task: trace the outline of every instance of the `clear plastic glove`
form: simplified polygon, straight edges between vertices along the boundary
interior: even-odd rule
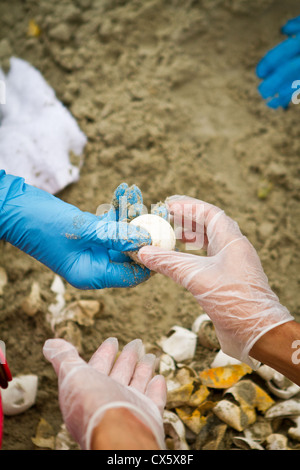
[[[61,276],[74,286],[80,289],[99,289],[109,287],[129,287],[134,286],[148,279],[150,274],[149,270],[138,265],[122,252],[135,251],[144,245],[151,244],[151,238],[149,233],[138,227],[130,226],[126,222],[128,214],[120,213],[119,201],[121,197],[127,197],[127,205],[136,216],[142,208],[142,194],[137,186],[129,187],[124,183],[117,188],[114,195],[112,208],[106,213],[100,216],[84,212],[52,195],[25,183],[23,178],[5,174],[4,170],[0,170],[0,239],[5,240],[36,259]]]
[[[262,97],[267,100],[267,105],[272,108],[276,109],[279,107],[287,108],[292,98],[292,96],[299,87],[300,73],[300,16],[288,21],[282,28],[282,33],[288,36],[287,39],[269,51],[267,53],[258,64],[256,70],[257,76],[263,80],[258,89]]]
[[[46,341],[43,350],[45,357],[51,362],[58,377],[59,395],[59,402],[65,424],[70,433],[83,449],[90,449],[93,430],[100,422],[106,410],[114,408],[127,408],[152,431],[160,448],[164,449],[164,433],[162,415],[166,400],[166,385],[164,377],[158,375],[153,377],[155,356],[151,354],[144,355],[144,350],[142,341],[138,339],[128,343],[115,361],[118,351],[118,342],[116,338],[108,338],[98,349],[87,364],[79,355],[74,346],[62,339],[51,339]]]
[[[163,251],[156,247],[149,246],[141,248],[138,254],[140,259],[149,269],[166,275],[189,290],[212,320],[223,352],[243,362],[247,363],[255,369],[259,364],[249,356],[249,352],[257,340],[269,330],[283,323],[294,319],[285,307],[281,305],[277,297],[270,287],[259,258],[254,248],[248,240],[240,231],[238,225],[219,208],[205,202],[183,196],[176,196],[167,199],[169,210],[174,216],[177,237],[184,242],[195,243],[194,249],[203,248],[207,250],[207,256],[198,256],[191,253]],[[178,229],[182,225],[182,236],[178,236]]]

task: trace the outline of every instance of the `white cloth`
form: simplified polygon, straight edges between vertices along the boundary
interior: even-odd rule
[[[24,177],[26,183],[30,184],[54,194],[68,185],[78,180],[83,158],[82,153],[87,140],[84,134],[71,114],[61,102],[57,99],[54,91],[47,83],[39,71],[27,62],[21,59],[12,57],[10,61],[10,70],[6,76],[0,68],[0,78],[5,84],[5,103],[0,105],[0,169],[4,169],[7,174]],[[78,157],[78,167],[71,163],[70,158],[70,151]]]

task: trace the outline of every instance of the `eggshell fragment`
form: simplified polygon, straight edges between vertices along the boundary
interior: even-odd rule
[[[172,327],[168,336],[161,339],[159,343],[160,346],[166,354],[169,354],[175,361],[180,362],[194,358],[196,348],[197,340],[197,335],[193,332],[182,327],[176,325]]]

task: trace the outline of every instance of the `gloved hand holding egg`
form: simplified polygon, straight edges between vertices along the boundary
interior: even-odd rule
[[[184,196],[168,198],[168,208],[174,215],[174,222],[177,227],[183,226],[181,242],[191,242],[194,236],[197,249],[202,248],[206,249],[208,256],[199,256],[189,252],[170,251],[153,246],[146,246],[140,249],[138,254],[140,261],[150,269],[167,276],[190,291],[214,323],[215,329],[223,352],[256,368],[258,364],[251,358],[249,354],[253,346],[260,337],[273,328],[294,319],[287,309],[281,305],[277,296],[271,289],[256,252],[254,248],[246,237],[242,235],[238,225],[219,208],[205,202]],[[202,240],[204,246],[199,246]]]

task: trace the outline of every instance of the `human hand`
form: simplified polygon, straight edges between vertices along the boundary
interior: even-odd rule
[[[257,363],[250,358],[249,353],[254,344],[264,333],[277,326],[293,319],[287,309],[281,305],[278,298],[271,289],[255,249],[239,229],[238,224],[217,207],[199,200],[182,196],[176,196],[167,199],[168,208],[174,215],[175,227],[183,228],[180,238],[183,242],[195,243],[194,249],[205,248],[208,256],[198,256],[191,253],[178,252],[174,251],[170,252],[151,246],[141,248],[138,253],[140,260],[151,270],[156,271],[169,277],[189,290],[212,320],[223,352],[248,364],[253,368],[257,368]]]
[[[127,197],[127,206],[135,215],[139,215],[142,205],[142,196],[140,190],[135,186],[129,188],[125,183],[119,186],[115,192],[113,200],[113,207],[106,213],[100,216],[80,211],[77,207],[73,206],[46,192],[24,183],[22,178],[6,175],[4,171],[0,169],[0,237],[33,257],[61,276],[74,286],[80,289],[99,289],[109,287],[128,287],[136,285],[148,279],[150,274],[149,270],[134,263],[124,252],[135,251],[144,245],[151,243],[150,235],[143,229],[128,225],[125,221],[125,214],[120,214],[119,203],[121,197]]]
[[[90,449],[93,430],[98,426],[107,410],[119,408],[126,408],[151,430],[160,448],[164,449],[164,433],[162,415],[166,400],[166,385],[164,377],[158,375],[153,377],[155,357],[153,354],[144,354],[142,341],[137,339],[127,344],[115,362],[118,351],[118,342],[116,338],[108,338],[98,349],[87,364],[79,355],[74,346],[62,339],[51,339],[46,341],[43,350],[45,357],[51,362],[58,377],[59,401],[64,421],[68,430],[82,449]]]
[[[300,72],[300,16],[288,21],[282,28],[282,33],[288,36],[287,39],[269,51],[267,53],[258,64],[256,70],[257,76],[263,80],[258,89],[262,97],[267,100],[267,105],[271,108],[277,109],[279,107],[287,108],[292,98],[293,93],[295,93],[295,88],[299,88]]]

